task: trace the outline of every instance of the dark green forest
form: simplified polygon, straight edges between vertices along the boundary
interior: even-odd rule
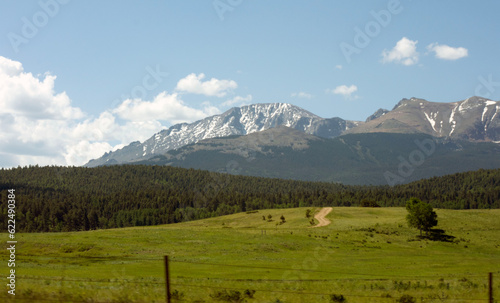
[[[416,197],[431,204],[435,208],[467,209],[488,208],[500,208],[500,170],[482,170],[433,178],[397,186],[350,186],[333,183],[296,181],[231,175],[205,171],[162,166],[124,165],[92,168],[76,167],[42,167],[34,166],[0,170],[0,219],[2,230],[6,230],[8,218],[8,189],[15,189],[16,201],[16,230],[20,232],[49,232],[86,230],[174,223],[260,209],[320,206],[350,206],[369,205],[374,202],[381,206],[404,206],[409,198]]]

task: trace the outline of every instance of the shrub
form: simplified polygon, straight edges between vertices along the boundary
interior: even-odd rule
[[[416,303],[416,299],[412,296],[407,294],[403,295],[395,302],[402,303]]]
[[[249,298],[251,299],[251,297],[252,299],[256,291],[254,290],[247,289],[244,291],[244,295]]]
[[[364,199],[360,202],[360,206],[363,207],[380,207],[380,206],[377,202],[370,200]]]
[[[239,303],[244,302],[244,299],[241,293],[242,292],[232,290],[230,291],[222,290],[224,291],[216,291],[212,294],[210,294],[210,297],[216,300],[226,302]]]
[[[182,300],[184,296],[184,293],[183,292],[179,292],[176,288],[171,294],[171,298],[175,300]]]
[[[331,294],[330,297],[330,301],[336,303],[342,303],[347,302],[345,297],[343,295],[339,294],[338,295],[336,294]]]

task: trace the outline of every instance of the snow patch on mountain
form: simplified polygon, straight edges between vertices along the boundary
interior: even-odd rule
[[[286,103],[275,103],[257,104],[230,109],[222,114],[206,118],[189,124],[185,123],[175,125],[167,129],[161,131],[142,143],[134,142],[124,148],[107,153],[100,158],[89,162],[85,165],[91,167],[101,165],[127,163],[143,160],[189,144],[196,143],[201,140],[234,135],[246,135],[281,126],[286,126],[305,133],[325,138],[333,138],[346,133],[395,132],[420,132],[439,137],[445,136],[464,140],[477,141],[500,141],[500,103],[481,97],[471,97],[465,100],[452,103],[444,103],[432,102],[417,98],[403,99],[394,107],[392,111],[380,109],[363,122],[357,121],[350,121],[339,118],[322,118],[303,109]]]
[[[426,113],[424,111],[425,116],[430,124],[431,124],[433,130],[436,131],[435,126],[436,122],[432,117],[431,119],[432,115],[432,112],[430,116]]]
[[[491,120],[493,120],[495,118],[497,114],[500,109],[500,105],[497,105],[495,110],[495,114],[492,116]]]
[[[107,164],[109,159],[114,159],[113,163],[126,163],[146,159],[158,154],[206,139],[236,135],[245,135],[266,130],[272,128],[283,125],[303,132],[321,137],[332,138],[341,135],[347,129],[357,126],[359,122],[349,121],[338,118],[324,119],[301,108],[285,103],[266,103],[233,108],[220,115],[209,117],[189,124],[185,123],[175,125],[156,134],[138,146],[127,146],[115,152],[107,153],[101,158],[91,161],[85,165],[91,167]]]

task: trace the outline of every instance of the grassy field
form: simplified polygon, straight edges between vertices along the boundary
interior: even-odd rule
[[[350,302],[394,302],[404,294],[414,295],[418,302],[487,302],[488,272],[495,273],[495,293],[500,294],[500,210],[437,210],[439,223],[437,228],[445,230],[450,242],[423,240],[417,239],[418,231],[407,227],[404,208],[336,208],[326,217],[333,222],[328,227],[310,228],[309,220],[305,216],[306,208],[271,210],[261,210],[255,213],[245,213],[185,223],[141,228],[128,228],[85,232],[16,234],[18,242],[16,252],[16,300],[10,300],[5,286],[0,299],[5,302],[165,302],[164,263],[163,256],[168,255],[170,259],[171,287],[175,302],[318,302],[331,302],[330,294],[342,295]],[[7,261],[2,268],[2,276],[8,276]],[[3,260],[9,259],[5,248],[0,254]],[[286,218],[286,223],[278,225],[282,215]],[[0,237],[8,241],[7,233],[2,233]],[[267,221],[268,214],[272,214],[272,222]]]

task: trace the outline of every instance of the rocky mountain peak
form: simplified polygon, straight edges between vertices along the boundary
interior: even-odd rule
[[[205,139],[225,137],[236,135],[241,136],[263,131],[281,126],[285,126],[304,133],[324,138],[332,138],[348,133],[370,133],[377,132],[410,134],[415,133],[422,133],[437,137],[447,137],[472,141],[487,141],[500,142],[500,102],[489,100],[485,98],[474,96],[462,101],[450,103],[431,102],[419,98],[401,99],[392,111],[380,109],[368,118],[366,122],[350,121],[339,118],[322,118],[299,107],[285,103],[264,103],[232,108],[222,114],[213,116],[191,123],[177,124],[154,135],[143,143],[135,142],[119,150],[107,153],[100,158],[89,162],[85,165],[91,167],[101,165],[127,163],[144,160]]]
[[[413,97],[409,98],[411,99],[404,98],[397,103],[392,110],[397,110],[395,109],[401,108],[407,106],[419,106],[421,102],[422,103],[428,103],[428,101],[424,99]]]
[[[114,152],[108,153],[98,159],[90,161],[85,165],[91,167],[113,163],[127,163],[146,159],[155,155],[162,154],[169,150],[177,149],[188,144],[195,143],[205,139],[238,135],[245,135],[281,126],[285,126],[305,133],[327,138],[331,138],[341,135],[345,130],[357,126],[357,122],[343,120],[339,118],[325,119],[311,113],[299,107],[286,103],[263,103],[231,108],[222,114],[209,117],[189,124],[185,123],[175,125],[154,135],[143,143],[139,144],[132,144]]]
[[[384,115],[389,112],[389,110],[380,108],[373,114],[367,118],[365,122],[367,122],[378,118]]]

